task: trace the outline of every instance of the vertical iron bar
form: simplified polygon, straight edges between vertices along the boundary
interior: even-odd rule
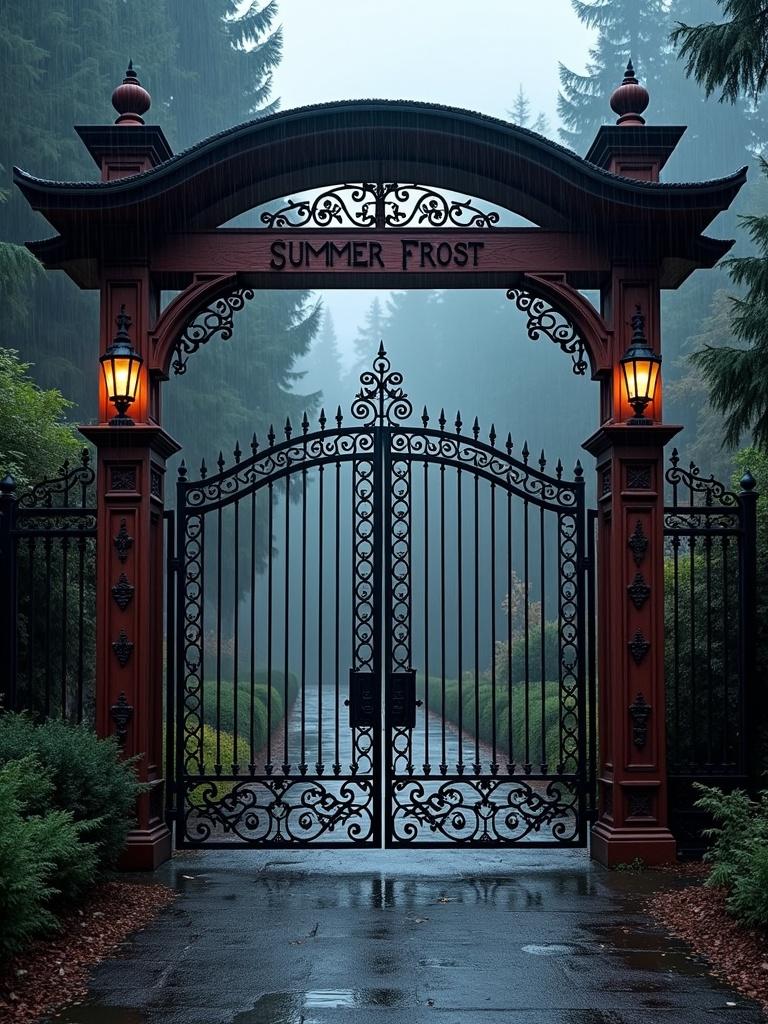
[[[757,678],[756,665],[756,623],[757,497],[754,480],[745,474],[742,479],[739,495],[741,528],[739,588],[739,667],[742,714],[742,731],[746,746],[740,759],[744,765],[752,789],[755,793],[764,782],[762,773],[764,769],[761,759],[762,749],[760,731],[766,716],[766,701],[763,682]]]
[[[37,702],[34,683],[35,677],[35,661],[34,656],[36,645],[34,641],[34,634],[36,622],[35,577],[34,573],[36,542],[33,535],[28,540],[28,593],[27,654],[27,700],[32,707],[32,700],[37,711]]]
[[[273,728],[272,715],[273,671],[273,631],[274,591],[274,493],[273,482],[270,478],[268,485],[268,526],[267,549],[267,708],[268,727],[267,732],[267,752],[265,768],[265,773],[270,776],[273,770],[272,753],[272,732]],[[283,713],[287,716],[288,710],[286,706]]]
[[[250,755],[248,769],[251,776],[255,774],[256,767],[255,762],[255,662],[256,640],[256,491],[254,488],[251,492],[250,540],[250,653],[249,662],[250,684],[249,709],[249,747]],[[267,698],[267,720],[266,727],[268,738],[271,731],[271,693],[268,689]],[[271,546],[271,536],[268,541]]]
[[[68,617],[69,613],[68,574],[68,555],[69,539],[66,535],[61,540],[62,591],[61,624],[60,640],[61,648],[61,713],[64,720],[68,719],[68,688],[67,684],[68,656]]]
[[[524,770],[527,776],[531,773],[530,742],[530,638],[529,634],[530,620],[529,597],[530,590],[529,573],[529,503],[527,498],[524,502],[524,592],[523,596],[524,612],[524,680],[525,692],[524,697],[525,713],[525,759]]]
[[[239,577],[240,555],[239,520],[239,499],[234,502],[234,597],[233,620],[233,663],[232,676],[233,698],[233,761],[231,768],[232,774],[238,774],[240,769],[238,717],[238,699],[239,677],[238,673],[239,645]]]
[[[290,610],[290,475],[286,475],[285,484],[284,557],[285,561],[284,584],[284,620],[283,624],[284,634],[283,664],[284,678],[284,758],[282,768],[283,772],[286,776],[290,772],[289,749],[289,634]]]
[[[723,664],[723,696],[724,704],[722,718],[723,722],[722,745],[722,753],[721,757],[723,769],[729,764],[730,704],[730,673],[729,588],[731,583],[728,572],[728,560],[729,538],[726,534],[721,537],[721,548],[722,576],[721,580],[722,594],[722,634]]]
[[[341,772],[340,753],[340,705],[341,701],[340,680],[340,551],[340,531],[341,501],[340,486],[341,464],[337,459],[335,478],[335,520],[334,561],[335,567],[334,580],[334,612],[335,622],[334,667],[335,693],[335,719],[334,724],[335,746],[335,760],[333,768],[334,774],[338,776]]]
[[[424,740],[425,748],[423,770],[426,775],[431,771],[429,751],[429,732],[430,728],[429,713],[429,692],[430,688],[429,665],[429,523],[429,486],[428,471],[429,463],[426,457],[424,463],[424,534],[423,538],[424,548],[424,709]]]
[[[682,760],[682,740],[680,728],[681,724],[680,665],[680,641],[681,637],[680,624],[680,575],[679,558],[680,538],[677,534],[672,537],[673,557],[673,610],[674,632],[673,652],[674,666],[674,683],[673,690],[675,706],[674,711],[675,733],[675,740],[672,751],[672,766],[679,765]]]
[[[690,627],[690,690],[689,703],[691,715],[691,734],[692,766],[698,766],[700,762],[698,743],[698,720],[697,709],[698,705],[697,682],[697,662],[696,655],[697,651],[696,620],[695,561],[695,536],[692,532],[689,538],[689,556],[690,560],[689,573]]]
[[[547,761],[546,738],[546,651],[545,642],[546,604],[545,523],[544,508],[540,505],[539,512],[540,556],[540,589],[541,603],[540,626],[540,671],[541,675],[540,684],[541,688],[540,697],[541,706],[540,715],[541,760],[540,765],[542,774],[546,774],[548,765]]]
[[[302,533],[301,556],[301,635],[300,658],[301,694],[301,755],[299,769],[301,773],[305,774],[307,770],[306,751],[306,613],[307,603],[306,599],[307,545],[307,472],[305,467],[302,471]]]
[[[475,737],[475,761],[473,767],[475,774],[479,775],[481,769],[480,760],[480,705],[479,634],[480,630],[479,617],[479,479],[477,473],[474,473],[474,508],[473,523],[474,545],[473,559],[474,575],[474,669]]]
[[[323,581],[324,537],[324,465],[319,465],[318,519],[318,634],[317,638],[318,654],[318,738],[316,771],[319,776],[324,770],[322,753],[323,731],[323,608],[324,604]]]
[[[507,691],[508,703],[507,707],[508,749],[507,753],[508,759],[507,768],[508,774],[513,774],[515,769],[514,754],[513,723],[513,673],[512,650],[512,561],[512,492],[507,488],[506,499],[506,553],[507,625],[506,633],[507,643]]]
[[[707,769],[711,768],[713,760],[713,715],[714,711],[713,700],[714,679],[712,661],[712,603],[711,596],[712,574],[712,560],[711,556],[712,542],[712,536],[707,534],[705,538],[706,617],[707,679],[707,728],[706,761]],[[708,529],[710,522],[706,520]]]
[[[16,482],[9,476],[0,482],[0,646],[6,666],[8,683],[4,696],[4,705],[13,711],[18,709],[18,643],[17,626],[18,604],[17,553],[17,539],[15,535],[17,512]]]
[[[77,668],[77,718],[78,724],[82,723],[84,710],[84,641],[85,619],[84,597],[85,587],[85,556],[87,541],[83,535],[78,541],[78,645]]]
[[[220,775],[222,771],[221,754],[221,647],[222,627],[222,554],[223,512],[220,505],[217,511],[217,573],[216,652],[216,756],[215,771],[216,775]]]
[[[441,621],[440,636],[441,660],[441,763],[440,770],[442,774],[447,774],[446,715],[446,549],[445,514],[445,465],[441,462],[439,467],[440,475],[440,610]]]
[[[462,474],[460,466],[457,470],[457,615],[457,683],[458,705],[457,715],[458,719],[458,750],[457,773],[462,774],[464,769],[463,758],[463,604],[463,586],[462,533]]]
[[[44,537],[45,597],[45,622],[44,645],[45,683],[45,717],[49,719],[51,712],[51,681],[51,652],[52,648],[51,627],[51,561],[52,539],[49,534]]]
[[[491,774],[495,776],[498,770],[497,757],[497,696],[496,689],[497,683],[496,660],[496,620],[497,616],[496,595],[496,486],[492,481],[490,491],[490,570],[491,574],[490,587],[491,654],[491,704],[492,726],[492,761],[490,767]]]

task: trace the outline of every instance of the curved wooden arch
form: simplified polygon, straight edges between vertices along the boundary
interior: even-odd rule
[[[199,276],[164,309],[149,337],[151,354],[150,371],[163,379],[185,373],[187,358],[215,336],[227,339],[232,335],[234,315],[256,291],[241,284],[234,275]],[[592,378],[598,379],[610,373],[610,329],[587,299],[560,277],[554,278],[526,274],[521,286],[508,292],[510,299],[514,290],[544,305],[515,303],[528,316],[527,333],[533,341],[544,335],[573,357],[575,374],[586,370],[579,365],[580,354],[587,356]],[[557,315],[562,319],[556,324]]]
[[[73,230],[73,213],[80,218],[98,214],[110,230],[126,219],[142,224],[148,238],[157,238],[183,224],[196,231],[214,228],[250,209],[279,197],[345,181],[413,181],[474,196],[518,213],[544,228],[595,231],[595,226],[636,221],[641,213],[646,220],[668,225],[670,217],[685,216],[684,234],[697,236],[731,200],[745,180],[745,168],[720,180],[680,185],[633,179],[614,174],[535,132],[495,118],[465,110],[413,101],[360,100],[330,103],[283,111],[221,132],[139,174],[99,183],[45,181],[15,167],[14,180],[35,210],[39,210],[64,236]],[[682,129],[667,129],[678,137]]]

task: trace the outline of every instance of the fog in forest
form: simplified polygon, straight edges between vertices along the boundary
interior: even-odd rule
[[[6,114],[0,149],[0,239],[17,244],[51,234],[9,182],[12,166],[55,180],[96,180],[97,174],[72,125],[111,123],[110,96],[130,57],[153,102],[147,121],[161,125],[175,153],[237,123],[303,104],[366,97],[417,99],[476,110],[524,126],[584,155],[600,124],[614,123],[609,101],[630,57],[651,96],[647,123],[689,126],[663,173],[665,181],[696,181],[721,176],[749,163],[750,179],[731,209],[712,225],[711,235],[736,238],[736,254],[750,248],[738,214],[764,207],[764,186],[756,167],[765,128],[762,110],[746,100],[722,105],[686,76],[668,37],[677,21],[698,22],[720,16],[714,0],[606,0],[592,20],[565,0],[536,5],[522,0],[483,0],[472,8],[430,0],[418,4],[291,0],[256,3],[219,0],[99,0],[10,0],[1,7],[0,37],[16,58],[0,67]],[[233,460],[233,451],[268,443],[271,428],[282,438],[287,418],[298,431],[305,412],[313,430],[323,409],[329,422],[339,409],[347,423],[359,378],[383,343],[393,368],[403,373],[416,424],[425,410],[433,427],[444,412],[450,430],[458,413],[467,430],[477,417],[480,438],[494,435],[552,470],[560,459],[566,479],[583,460],[588,498],[594,494],[593,466],[580,445],[598,423],[598,388],[549,337],[530,338],[524,316],[502,290],[375,292],[365,289],[353,292],[258,292],[235,313],[231,338],[214,337],[163,385],[164,425],[184,448],[168,465],[171,485],[182,457],[191,479]],[[11,260],[5,271],[12,306],[0,324],[0,346],[17,350],[43,388],[58,388],[73,404],[67,413],[76,423],[94,420],[99,343],[98,294],[77,288],[62,272],[43,274]],[[688,358],[705,344],[721,345],[731,340],[728,297],[735,287],[721,268],[693,274],[682,288],[663,297],[663,371],[666,420],[686,426],[680,448],[706,472],[729,478],[732,454],[722,447],[722,423],[709,406],[705,380]],[[321,519],[308,553],[287,553],[283,537],[300,530],[302,513],[317,520],[319,480],[303,480],[303,490],[276,492],[274,515],[284,517],[269,538],[264,502],[256,509],[261,532],[241,544],[235,521],[223,523],[225,598],[210,580],[207,601],[223,615],[223,635],[237,635],[238,606],[253,618],[251,571],[265,589],[270,560],[276,579],[296,572],[313,590],[312,609],[333,597],[318,573],[317,542],[329,525]],[[287,623],[275,626],[274,645],[287,651],[289,673],[310,653],[322,627],[315,621],[299,634]],[[494,641],[489,631],[507,624],[501,579],[486,612],[474,610],[485,652]],[[259,227],[263,215],[308,196],[275,196],[267,208],[246,212],[229,225]],[[498,210],[480,197],[457,196],[508,225],[525,224],[516,210]],[[529,599],[540,602],[556,571],[550,563],[528,587]],[[488,597],[489,577],[504,567],[487,559],[473,584]],[[287,584],[274,583],[273,603],[288,605]],[[345,534],[353,528],[348,504],[339,514]],[[491,516],[492,497],[476,516]],[[541,526],[540,549],[553,526]],[[414,559],[430,553],[415,543]],[[427,603],[422,587],[413,600]]]

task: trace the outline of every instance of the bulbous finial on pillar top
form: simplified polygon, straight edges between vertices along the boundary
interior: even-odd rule
[[[122,125],[144,125],[143,115],[149,110],[151,103],[151,97],[147,90],[141,85],[132,64],[130,59],[122,84],[115,89],[112,96],[112,103],[119,116],[114,123]]]
[[[622,84],[612,93],[610,100],[610,106],[618,116],[617,125],[640,126],[645,125],[645,120],[642,115],[648,106],[650,97],[647,89],[638,82],[631,58],[628,63]]]

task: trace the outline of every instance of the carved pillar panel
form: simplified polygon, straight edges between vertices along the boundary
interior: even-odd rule
[[[597,457],[599,492],[598,580],[600,617],[599,678],[600,763],[599,767],[599,820],[592,833],[592,855],[607,865],[630,862],[638,857],[651,865],[675,859],[675,842],[667,827],[665,732],[663,546],[663,447],[677,431],[677,427],[613,424],[602,427],[584,446]]]
[[[96,709],[98,734],[116,736],[126,756],[140,755],[137,771],[141,780],[149,784],[149,791],[140,797],[137,809],[137,827],[129,836],[123,866],[132,869],[152,868],[170,855],[170,835],[164,821],[162,707],[164,672],[162,652],[163,630],[163,489],[166,458],[179,448],[160,427],[137,424],[131,428],[103,425],[80,428],[86,437],[96,445],[98,456],[97,669]]]

